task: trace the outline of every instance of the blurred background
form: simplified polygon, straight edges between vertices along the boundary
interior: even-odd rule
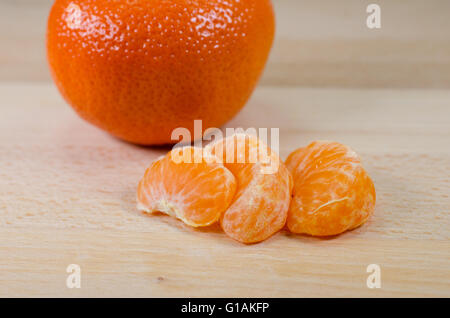
[[[277,36],[267,69],[261,81],[261,85],[295,85],[317,87],[422,88],[437,88],[450,87],[450,38],[448,34],[450,27],[450,0],[385,0],[381,1],[349,0],[272,0],[277,17]],[[0,81],[25,81],[29,82],[50,81],[45,55],[45,34],[47,15],[54,0],[0,0],[1,17],[0,22]],[[366,25],[366,9],[369,3],[378,3],[381,8],[381,29],[369,29]]]

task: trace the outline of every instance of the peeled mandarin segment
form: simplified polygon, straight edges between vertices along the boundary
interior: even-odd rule
[[[249,164],[236,175],[238,186],[238,191],[233,202],[230,207],[226,210],[221,219],[221,225],[225,233],[236,240],[245,243],[253,243],[265,240],[272,235],[282,229],[286,221],[289,206],[292,183],[289,173],[284,166],[280,166],[280,172],[276,174],[262,174],[260,171],[261,167],[257,164]]]
[[[174,150],[151,164],[138,186],[137,196],[138,202],[138,209],[150,213],[159,211],[175,217],[187,224],[194,227],[207,226],[219,220],[221,215],[231,203],[236,191],[236,180],[232,173],[216,160],[209,158],[203,158],[201,150],[197,152],[194,147],[185,147],[180,150]],[[187,151],[191,158],[190,162],[174,160],[181,156],[174,156],[180,151]]]
[[[294,151],[285,162],[292,174],[294,182],[293,197],[289,210],[287,221],[288,228],[295,233],[304,233],[317,236],[335,235],[359,226],[367,220],[373,212],[376,199],[375,189],[372,181],[363,168],[359,156],[347,146],[334,142],[319,141],[312,143],[308,146]]]
[[[238,188],[232,203],[221,217],[221,225],[225,233],[236,240],[245,243],[255,243],[266,239],[283,228],[286,222],[293,182],[290,173],[275,153],[263,143],[253,136],[245,135],[242,143],[238,142],[242,135],[237,134],[211,144],[207,149],[213,153],[220,149],[224,149],[222,156],[225,165],[236,177]],[[264,163],[252,160],[252,154],[260,147],[265,147],[261,150],[269,155],[270,162]],[[230,149],[234,149],[233,161],[226,160],[226,154],[230,153]]]

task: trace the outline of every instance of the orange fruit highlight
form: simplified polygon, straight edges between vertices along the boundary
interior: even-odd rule
[[[231,203],[236,191],[236,180],[232,173],[219,163],[217,158],[209,154],[202,155],[202,148],[184,147],[172,150],[165,156],[153,162],[138,185],[137,195],[138,209],[150,213],[158,211],[173,216],[194,227],[207,226],[216,222]],[[183,152],[190,158],[190,162],[174,160],[183,157]]]
[[[316,141],[304,148],[298,149],[289,155],[286,161],[286,165],[291,172],[294,180],[293,196],[289,210],[287,224],[289,230],[295,233],[304,233],[316,236],[324,236],[335,235],[356,228],[366,221],[373,213],[376,199],[375,189],[372,181],[362,166],[359,156],[348,147],[336,142]]]
[[[250,96],[264,68],[274,38],[274,14],[270,0],[221,1],[217,0],[56,0],[49,15],[47,31],[47,54],[52,76],[62,95],[82,118],[120,138],[134,143],[147,145],[175,143],[171,138],[171,131],[178,127],[188,128],[193,136],[194,119],[203,119],[203,129],[220,126],[233,117],[244,105]]]
[[[236,134],[208,145],[205,150],[221,157],[225,166],[233,173],[237,181],[237,191],[231,204],[221,217],[221,227],[227,235],[236,240],[245,243],[253,243],[263,241],[284,227],[286,221],[292,189],[292,178],[289,172],[276,153],[256,137],[250,135]],[[263,156],[258,157],[254,160],[253,154],[261,151],[267,155],[269,161],[265,161]],[[231,162],[226,158],[227,154],[231,154]]]

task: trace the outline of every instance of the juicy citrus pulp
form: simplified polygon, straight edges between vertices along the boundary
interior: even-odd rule
[[[207,226],[217,221],[225,210],[230,205],[236,190],[236,179],[222,164],[212,162],[215,160],[205,160],[202,156],[202,152],[196,152],[192,146],[174,150],[165,156],[153,162],[138,185],[138,209],[149,213],[159,211],[175,217],[187,224],[194,227]],[[180,162],[176,164],[172,158],[172,152],[187,150],[193,157],[191,163]],[[193,158],[198,155],[201,158]]]

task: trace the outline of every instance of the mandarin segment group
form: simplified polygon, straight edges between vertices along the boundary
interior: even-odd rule
[[[356,228],[366,221],[373,212],[376,198],[374,185],[361,163],[359,156],[347,146],[334,142],[317,141],[290,154],[285,163],[280,160],[279,155],[254,135],[236,134],[229,137],[215,141],[203,148],[186,147],[178,148],[151,164],[138,186],[138,209],[147,212],[161,212],[174,216],[190,226],[207,226],[219,221],[224,232],[233,239],[243,243],[255,243],[265,240],[287,225],[287,229],[294,233],[301,233],[317,236],[335,235]]]

